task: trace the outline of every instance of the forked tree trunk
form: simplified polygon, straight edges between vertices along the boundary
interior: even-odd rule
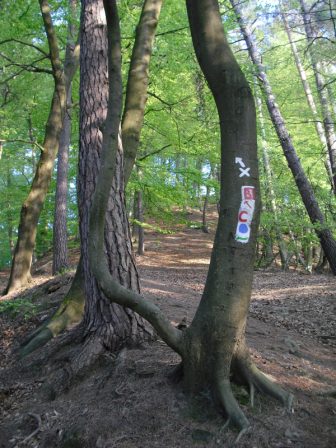
[[[49,3],[45,0],[39,0],[44,26],[48,40],[50,54],[50,58],[54,80],[54,91],[48,119],[46,126],[43,147],[29,194],[23,204],[21,211],[18,232],[18,237],[11,269],[9,281],[5,293],[9,293],[28,284],[31,278],[30,270],[35,242],[38,222],[49,186],[52,174],[55,159],[59,145],[59,139],[62,127],[64,114],[66,106],[66,92],[64,75],[62,65],[59,56],[59,52],[57,40],[51,17]]]
[[[102,141],[102,131],[106,117],[108,96],[107,55],[107,45],[106,22],[102,0],[83,0],[82,5],[81,30],[80,78],[80,137],[79,160],[78,192],[81,244],[86,302],[84,317],[84,322],[87,334],[94,337],[99,337],[106,349],[115,350],[126,344],[134,344],[152,337],[152,332],[147,323],[131,310],[112,304],[105,297],[92,274],[89,262],[88,252],[89,230],[89,212],[99,170]],[[121,145],[119,145],[116,160],[116,168],[113,184],[109,193],[109,198],[105,222],[105,252],[108,258],[109,269],[112,276],[126,288],[138,292],[140,288],[138,275],[132,253],[131,240],[124,199],[123,155]]]
[[[153,40],[161,7],[162,0],[145,0],[137,31],[131,63],[131,72],[128,78],[128,83],[135,83],[134,87],[128,87],[128,101],[126,98],[123,122],[123,130],[125,138],[124,145],[130,143],[130,149],[125,152],[129,154],[127,179],[129,178],[132,168],[131,159],[134,164],[134,156],[138,147],[146,99],[149,71],[149,61],[153,45]],[[21,353],[25,356],[68,327],[80,322],[85,299],[84,294],[84,285],[80,274],[84,268],[80,260],[71,288],[57,311],[48,324],[39,328],[28,340],[23,346]],[[103,117],[106,106],[107,77],[100,73],[101,85],[92,86],[90,97],[85,96],[85,101],[95,108],[102,116],[97,117],[97,126],[101,125],[104,121]],[[97,172],[97,159],[100,146],[101,129],[97,129],[93,136],[93,142],[98,142],[93,153],[92,162],[96,167],[92,172],[88,169],[90,185],[88,187],[92,191],[94,178],[93,174]],[[93,46],[93,56],[95,65],[105,64],[106,48],[101,48],[102,54],[95,54],[95,47]],[[96,23],[95,29],[90,30],[99,41],[103,46],[100,23]],[[93,7],[92,12],[101,15],[103,6],[101,1]],[[94,126],[94,116],[95,110],[92,110],[92,115],[89,119],[87,127]],[[97,102],[94,106],[95,100],[91,95],[102,89],[101,95],[97,97]],[[123,272],[129,268],[122,263],[120,270]],[[92,138],[89,131],[87,137],[87,143]],[[81,180],[84,187],[87,179]],[[93,17],[92,21],[97,21],[98,17]],[[130,108],[133,108],[133,112],[127,113]],[[84,211],[88,213],[88,206]],[[96,3],[91,1],[89,5]],[[81,172],[84,173],[84,165]],[[82,294],[79,293],[82,286]],[[119,234],[114,237],[120,238]],[[91,61],[87,61],[88,66]],[[84,97],[86,92],[82,92]]]
[[[336,242],[331,231],[327,226],[324,216],[320,208],[311,185],[304,171],[300,160],[295,150],[292,140],[278,106],[270,84],[261,61],[261,58],[254,40],[252,33],[246,24],[238,2],[237,0],[229,0],[234,10],[243,35],[252,61],[255,66],[259,83],[264,94],[267,107],[288,164],[310,219],[315,228],[316,233],[320,241],[324,251],[328,259],[332,271],[336,276]]]
[[[252,362],[245,343],[245,328],[250,299],[253,273],[253,264],[260,207],[257,156],[256,125],[254,103],[249,86],[234,57],[225,38],[217,0],[186,0],[191,32],[197,57],[214,96],[220,117],[222,161],[220,216],[206,284],[202,299],[191,326],[183,331],[177,329],[166,319],[161,310],[138,294],[124,288],[113,279],[109,272],[108,260],[104,255],[104,234],[105,214],[109,196],[109,188],[116,165],[117,139],[121,105],[120,42],[116,1],[106,0],[105,4],[111,36],[109,40],[110,56],[109,60],[110,94],[108,113],[104,129],[103,140],[102,163],[90,214],[89,258],[94,274],[107,297],[112,301],[131,307],[151,322],[160,335],[182,358],[185,389],[195,393],[210,389],[223,406],[230,420],[245,432],[249,424],[233,395],[230,384],[231,376],[244,380],[250,386],[253,400],[254,387],[270,394],[290,407],[292,397],[260,372]]]

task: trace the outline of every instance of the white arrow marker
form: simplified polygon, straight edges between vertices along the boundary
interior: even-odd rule
[[[235,161],[236,165],[237,163],[243,168],[245,168],[245,165],[243,161],[242,162],[242,158],[238,157],[235,158]]]
[[[245,176],[250,177],[249,170],[250,172],[250,168],[248,166],[246,169],[240,168],[239,167],[240,173],[239,177],[243,177]]]

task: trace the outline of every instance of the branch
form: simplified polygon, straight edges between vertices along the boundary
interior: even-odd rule
[[[1,41],[0,40],[0,45],[11,42],[15,42],[20,44],[26,46],[33,48],[43,54],[45,57],[49,58],[50,56],[50,55],[39,47],[33,44],[19,40],[20,39],[11,38]]]
[[[150,157],[161,152],[167,148],[173,146],[170,144],[168,144],[157,150],[155,150],[149,153],[147,153],[142,156],[137,158],[137,161],[142,161],[149,157]]]
[[[19,67],[26,71],[31,72],[42,73],[53,74],[53,72],[49,69],[38,67],[37,68],[34,64],[48,58],[48,56],[44,56],[43,58],[38,59],[34,61],[29,64],[21,64],[16,62],[3,53],[1,52],[0,51],[0,56],[4,59],[10,63],[5,67],[10,67],[12,66]]]
[[[16,139],[4,140],[0,139],[0,143],[4,144],[11,143],[22,143],[26,144],[33,145],[40,149],[41,152],[43,152],[45,151],[44,147],[35,141],[30,141],[22,139]]]

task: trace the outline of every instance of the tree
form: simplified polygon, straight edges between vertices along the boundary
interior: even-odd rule
[[[120,69],[120,34],[116,0],[105,0],[105,5],[109,34],[109,97],[108,112],[104,128],[101,166],[90,214],[88,253],[91,268],[101,288],[110,300],[133,309],[148,320],[167,344],[181,356],[184,385],[192,394],[209,389],[223,406],[229,419],[241,429],[241,435],[248,428],[249,424],[232,393],[230,381],[239,378],[250,386],[252,403],[254,387],[277,398],[286,406],[291,406],[291,396],[260,372],[251,360],[245,341],[246,319],[250,300],[256,239],[259,218],[260,200],[257,154],[255,106],[250,88],[230,49],[225,37],[217,0],[187,0],[187,9],[195,53],[215,100],[220,120],[222,161],[220,211],[219,220],[208,274],[201,302],[190,327],[182,331],[172,326],[160,309],[139,294],[124,287],[111,276],[107,259],[104,252],[105,215],[110,197],[109,193],[118,161],[118,139],[122,102],[122,87]]]
[[[312,187],[304,171],[300,160],[295,150],[292,140],[278,106],[266,73],[261,61],[260,55],[251,31],[245,22],[238,0],[230,0],[232,7],[235,12],[238,22],[246,43],[250,57],[254,65],[259,84],[264,94],[265,99],[270,116],[281,145],[289,167],[292,173],[299,192],[308,214],[312,223],[315,227],[315,231],[321,243],[323,249],[329,262],[332,271],[336,276],[336,242],[331,231],[327,225],[323,214],[318,203]]]
[[[64,117],[57,160],[57,175],[55,199],[54,225],[53,228],[53,263],[52,270],[54,275],[68,267],[67,228],[67,204],[68,182],[69,147],[71,139],[71,119],[72,97],[72,80],[79,64],[79,43],[76,43],[77,28],[75,24],[76,0],[69,0],[70,18],[68,26],[68,32],[66,50],[64,65],[64,71],[67,100],[67,109]]]
[[[79,207],[82,226],[81,231],[81,246],[82,254],[70,289],[56,312],[49,321],[38,328],[23,343],[20,353],[23,357],[43,345],[62,331],[80,322],[84,315],[85,297],[90,297],[92,304],[86,310],[86,318],[88,322],[94,319],[101,335],[105,326],[108,334],[103,343],[112,350],[126,343],[142,340],[135,328],[145,327],[143,338],[151,337],[151,332],[141,320],[130,312],[124,312],[120,307],[105,305],[105,310],[92,317],[95,312],[95,303],[103,296],[93,278],[83,254],[87,249],[87,224],[91,198],[98,169],[101,143],[101,131],[106,113],[107,99],[106,59],[107,43],[102,0],[82,3],[81,28],[92,30],[93,37],[86,33],[85,42],[81,44],[82,51],[86,52],[81,64],[81,117],[82,121],[79,163]],[[145,0],[140,17],[133,49],[128,80],[128,99],[125,104],[123,123],[126,149],[130,144],[129,161],[135,155],[138,147],[144,112],[149,74],[148,70],[155,32],[162,3],[162,0]],[[120,282],[137,291],[140,289],[137,271],[133,257],[126,213],[122,205],[124,201],[124,180],[122,171],[118,171],[117,181],[111,192],[111,199],[107,222],[109,230],[106,236],[106,250],[110,255],[110,264],[112,272]],[[122,170],[123,162],[122,148],[120,146],[118,170]],[[91,24],[84,23],[84,19],[92,20]],[[129,163],[129,177],[133,165]]]
[[[4,294],[6,294],[26,285],[30,280],[30,271],[33,251],[35,245],[37,226],[39,218],[48,189],[50,182],[55,158],[58,150],[60,134],[61,132],[66,105],[66,89],[63,69],[60,59],[57,39],[50,12],[50,6],[46,0],[39,0],[40,7],[49,46],[50,54],[50,59],[54,81],[54,90],[48,119],[45,130],[45,136],[40,156],[35,175],[29,194],[24,202],[21,210],[20,221],[18,232],[18,237],[13,258],[11,272],[8,284]]]

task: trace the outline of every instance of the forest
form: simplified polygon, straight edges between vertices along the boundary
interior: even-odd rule
[[[186,447],[334,447],[336,443],[335,287],[336,261],[336,7],[334,0],[64,0],[0,1],[0,448],[29,447],[81,448]]]

